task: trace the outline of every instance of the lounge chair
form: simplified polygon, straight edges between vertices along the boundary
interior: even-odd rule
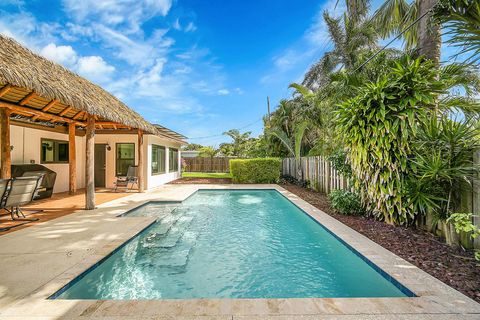
[[[34,176],[32,177],[20,177],[11,179],[10,186],[5,198],[3,207],[6,211],[10,213],[12,220],[31,221],[37,221],[39,218],[27,219],[23,213],[20,207],[32,202],[37,192],[41,178],[41,176]]]
[[[115,190],[116,192],[118,188],[124,188],[128,190],[129,188],[129,183],[130,185],[130,189],[131,191],[136,183],[138,187],[138,176],[137,172],[138,170],[138,166],[129,166],[129,167],[127,171],[127,175],[123,177],[117,177],[115,184]]]

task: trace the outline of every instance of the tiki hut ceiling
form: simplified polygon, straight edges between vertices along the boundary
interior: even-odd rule
[[[149,133],[182,141],[184,137],[172,131],[173,135],[168,134],[170,130],[160,130],[105,90],[71,71],[34,53],[10,38],[0,34],[0,105],[13,105],[12,113],[17,119],[40,123],[46,122],[63,124],[74,123],[81,128],[85,126],[87,113],[95,116],[97,129],[140,129]]]

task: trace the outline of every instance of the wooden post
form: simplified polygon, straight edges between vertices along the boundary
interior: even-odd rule
[[[138,184],[138,188],[139,192],[144,192],[144,158],[143,137],[143,131],[139,129],[138,132]]]
[[[75,193],[77,188],[76,183],[76,142],[75,131],[76,127],[74,123],[70,123],[68,128],[69,132],[69,191],[70,195]]]
[[[87,114],[86,140],[86,168],[85,166],[86,174],[85,201],[85,210],[93,210],[95,207],[95,197],[94,174],[94,148],[95,140],[94,142],[95,132],[95,120],[94,115]]]
[[[480,175],[476,175],[478,176],[474,178],[473,183],[473,211],[472,209],[474,216],[473,221],[474,225],[480,228]],[[480,150],[477,150],[474,154],[474,164],[476,165],[480,165]],[[473,247],[476,249],[480,249],[480,237],[478,237],[474,240]]]
[[[0,158],[1,156],[0,165],[1,166],[0,177],[2,179],[7,179],[11,178],[11,157],[10,134],[10,115],[11,111],[7,108],[0,108],[0,146],[1,144],[0,153]]]

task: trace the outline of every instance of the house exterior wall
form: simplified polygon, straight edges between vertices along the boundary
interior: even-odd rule
[[[180,178],[181,174],[181,151],[180,149],[181,145],[180,143],[158,137],[159,136],[148,135],[144,141],[144,145],[145,145],[147,149],[145,153],[147,160],[146,172],[144,174],[147,178],[145,187],[148,189],[154,188],[166,183],[174,180]],[[152,144],[160,145],[166,147],[166,151],[165,153],[166,159],[165,163],[166,169],[166,173],[153,175],[151,171],[152,151]],[[170,148],[178,149],[178,170],[174,172],[169,172],[169,158]]]
[[[41,139],[44,138],[59,140],[68,141],[68,134],[47,131],[19,126],[11,125],[10,142],[13,149],[11,152],[12,164],[28,164],[32,163],[41,164],[57,173],[54,189],[54,193],[68,191],[69,187],[69,163],[42,164],[40,159],[41,149]],[[85,184],[85,138],[77,136],[76,141],[77,183],[77,188],[83,188]]]
[[[144,165],[145,189],[151,189],[176,179],[180,177],[181,167],[180,143],[170,139],[162,138],[152,135],[144,135],[144,146],[145,163]],[[59,140],[68,141],[68,134],[47,131],[13,125],[11,125],[11,144],[13,147],[11,154],[13,164],[35,163],[40,164],[41,144],[41,139],[45,138]],[[116,143],[135,143],[135,164],[138,165],[138,136],[135,134],[95,134],[95,144],[110,144],[111,150],[106,152],[106,188],[113,188],[116,180],[115,172],[116,158]],[[152,144],[162,145],[166,147],[166,174],[151,175],[151,158]],[[46,167],[56,172],[57,176],[54,191],[55,193],[68,191],[69,187],[69,167],[68,163],[60,163],[58,164],[42,164]],[[84,188],[85,184],[85,137],[76,136],[77,188]],[[179,163],[177,172],[168,172],[169,148],[174,148],[178,149],[179,155],[178,159]]]

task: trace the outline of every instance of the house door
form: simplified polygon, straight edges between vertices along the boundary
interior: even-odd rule
[[[95,144],[94,157],[94,181],[95,187],[105,187],[106,185],[105,180],[106,182],[106,144]]]

